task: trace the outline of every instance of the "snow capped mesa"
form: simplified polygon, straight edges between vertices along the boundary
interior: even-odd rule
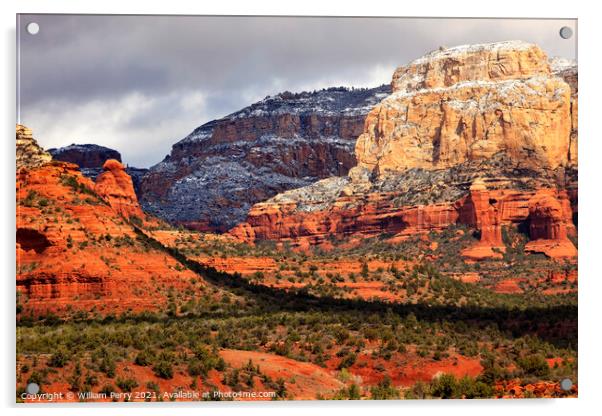
[[[376,106],[367,117],[365,132],[357,140],[356,149],[357,167],[353,168],[352,175],[360,175],[363,170],[380,175],[416,167],[428,169],[448,168],[463,162],[489,159],[501,151],[514,160],[519,168],[555,168],[576,162],[576,147],[571,136],[572,125],[571,84],[552,72],[546,53],[536,45],[517,41],[440,49],[397,69],[393,75],[392,83],[393,93]]]
[[[114,159],[121,162],[121,156],[118,151],[102,146],[94,144],[72,144],[64,147],[48,149],[48,152],[55,158],[53,159],[77,164],[82,168],[101,168],[106,160],[110,159]]]
[[[363,130],[366,114],[391,92],[389,84],[370,89],[350,89],[342,87],[329,88],[318,91],[297,93],[285,92],[264,99],[223,118],[209,122],[195,129],[190,135],[173,145],[171,153],[163,161],[152,167],[142,180],[139,197],[145,210],[170,222],[202,230],[224,231],[244,220],[250,207],[255,203],[269,198],[283,191],[308,185],[322,178],[333,176],[344,176],[355,163],[354,152],[355,141]]]
[[[286,91],[273,96],[267,96],[262,100],[229,115],[220,120],[215,120],[207,123],[196,129],[179,143],[184,143],[197,140],[203,140],[211,137],[215,126],[224,120],[243,119],[254,117],[276,116],[285,114],[300,115],[319,114],[323,116],[359,116],[367,114],[373,107],[390,93],[390,88],[386,85],[372,89],[350,89],[343,87],[333,87],[312,92],[293,93]]]

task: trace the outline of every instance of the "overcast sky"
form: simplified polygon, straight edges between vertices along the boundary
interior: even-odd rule
[[[170,150],[172,145],[203,123],[224,116],[265,97],[285,90],[298,91],[334,86],[372,87],[389,82],[394,69],[438,47],[518,39],[539,44],[549,55],[575,59],[577,39],[562,40],[558,33],[561,26],[568,26],[577,31],[573,20],[523,20],[367,18],[218,17],[143,16],[21,15],[20,29],[20,122],[33,129],[34,135],[45,148],[64,146],[73,143],[97,143],[121,151],[123,161],[133,166],[147,167],[160,161]],[[24,28],[32,20],[40,24],[38,35],[29,35]]]

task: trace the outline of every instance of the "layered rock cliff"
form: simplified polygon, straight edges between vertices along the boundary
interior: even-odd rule
[[[450,167],[464,162],[488,159],[498,153],[504,153],[514,160],[517,167],[554,168],[566,165],[569,159],[571,124],[570,86],[561,78],[552,76],[546,56],[538,46],[517,42],[504,42],[493,44],[458,47],[437,51],[396,70],[393,76],[393,93],[372,110],[367,119],[364,133],[359,137],[356,146],[358,165],[355,170],[368,170],[379,175],[411,168],[437,169]]]
[[[173,146],[171,154],[158,164],[152,167],[142,180],[140,191],[141,202],[145,210],[173,223],[180,223],[195,229],[223,231],[244,220],[250,207],[257,202],[265,200],[283,191],[308,185],[321,178],[346,175],[349,169],[355,165],[354,146],[357,137],[362,133],[366,114],[383,98],[390,93],[389,85],[371,89],[332,88],[319,91],[294,94],[286,92],[263,100],[221,119],[204,124]]]
[[[393,92],[379,103],[367,116],[363,133],[359,136],[355,149],[357,164],[346,177],[328,178],[306,187],[285,192],[253,207],[246,222],[234,228],[230,233],[246,241],[267,239],[288,240],[300,245],[320,244],[328,239],[353,235],[406,234],[442,229],[457,223],[466,224],[480,231],[481,243],[462,254],[473,259],[501,257],[505,249],[501,237],[501,226],[545,222],[573,233],[571,202],[576,204],[576,153],[570,149],[576,145],[576,82],[573,88],[552,70],[544,52],[537,46],[521,42],[504,42],[492,44],[465,46],[435,51],[395,71],[392,83]],[[564,207],[553,214],[542,214],[536,198],[543,192],[547,200]],[[572,245],[565,235],[551,233],[545,238],[534,230],[530,238],[534,240],[553,240]],[[574,255],[577,250],[539,250],[545,254]]]
[[[571,91],[571,99],[570,103],[571,107],[571,129],[569,153],[569,163],[573,166],[577,166],[578,162],[578,69],[575,61],[559,58],[550,59],[550,64],[552,72],[555,75],[562,78],[570,87]]]
[[[16,129],[16,167],[17,171],[22,168],[34,168],[42,165],[48,162],[52,159],[51,155],[38,145],[37,141],[33,137],[32,131],[23,125],[17,124]]]
[[[36,315],[50,312],[65,315],[78,311],[104,315],[130,310],[163,308],[167,300],[167,294],[157,290],[157,286],[189,287],[195,275],[182,267],[159,250],[149,247],[139,240],[134,229],[126,219],[133,214],[143,215],[137,203],[131,182],[120,163],[114,160],[105,163],[106,169],[96,184],[81,173],[78,166],[71,163],[51,160],[50,155],[38,146],[31,135],[31,131],[23,126],[17,126],[16,219],[16,244],[18,304],[24,315]]]

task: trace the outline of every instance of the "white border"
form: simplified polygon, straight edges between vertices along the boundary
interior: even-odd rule
[[[109,412],[124,415],[206,414],[291,415],[313,413],[343,413],[347,416],[364,415],[369,412],[404,414],[418,414],[504,415],[531,412],[548,415],[591,414],[599,407],[602,384],[600,328],[601,280],[597,259],[601,257],[599,252],[602,236],[600,210],[600,179],[602,152],[602,134],[600,124],[600,102],[602,98],[599,54],[602,23],[594,1],[562,1],[530,2],[523,0],[485,1],[437,0],[392,1],[372,0],[353,3],[349,0],[326,1],[322,0],[284,1],[229,1],[207,2],[184,0],[127,2],[123,0],[83,1],[59,0],[21,0],[12,2],[0,1],[3,51],[1,62],[3,98],[0,102],[4,137],[2,153],[2,228],[4,235],[2,242],[3,285],[1,358],[3,366],[0,378],[0,400],[6,414],[47,415],[105,415]],[[193,405],[131,406],[56,407],[14,406],[14,277],[14,153],[15,94],[15,16],[18,12],[27,13],[205,14],[405,16],[485,17],[579,18],[580,145],[579,149],[580,179],[579,310],[579,399],[551,400],[382,402],[309,402],[248,404],[206,403]]]

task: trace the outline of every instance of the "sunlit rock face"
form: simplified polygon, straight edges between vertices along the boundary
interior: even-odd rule
[[[121,215],[128,218],[134,217],[143,218],[144,214],[138,202],[131,177],[126,173],[124,165],[114,159],[108,159],[103,166],[103,172],[97,177],[94,189],[97,194],[108,202],[115,211]]]
[[[33,137],[32,131],[24,125],[16,124],[16,169],[18,170],[22,168],[32,168],[40,166],[48,162],[52,159],[51,155],[38,145],[37,141]]]
[[[542,168],[555,168],[566,165],[569,160],[572,127],[571,116],[571,88],[563,79],[552,74],[546,55],[538,46],[521,42],[505,42],[491,44],[463,46],[435,51],[395,71],[392,82],[393,92],[369,113],[363,133],[356,143],[357,170],[365,169],[380,175],[411,168],[438,169],[450,167],[463,162],[487,159],[500,152],[515,160],[517,167]]]
[[[163,251],[147,246],[137,238],[137,234],[130,222],[134,215],[148,224],[156,225],[155,220],[145,216],[137,202],[131,180],[118,160],[105,161],[104,172],[99,176],[96,184],[82,173],[76,164],[52,159],[50,155],[36,143],[28,127],[17,125],[16,218],[16,287],[18,299],[26,316],[55,314],[62,317],[78,312],[106,315],[129,311],[150,311],[166,308],[167,297],[157,291],[157,287],[189,288],[191,280],[199,277],[188,269],[176,269],[176,261],[167,257]]]

